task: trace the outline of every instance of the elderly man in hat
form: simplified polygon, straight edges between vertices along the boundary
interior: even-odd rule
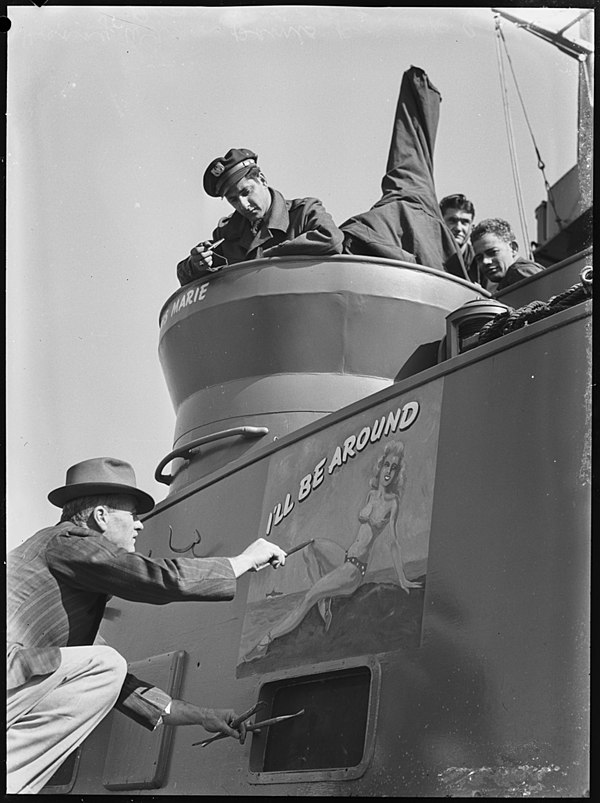
[[[281,193],[269,186],[257,163],[258,156],[249,149],[229,149],[225,156],[213,160],[205,171],[203,185],[208,196],[225,198],[234,209],[233,213],[219,221],[210,241],[204,241],[192,248],[190,255],[177,265],[177,276],[182,286],[206,274],[238,262],[265,257],[278,257],[299,255],[324,256],[341,253],[343,236],[318,198],[309,197],[287,201]]]
[[[125,658],[106,644],[94,644],[107,599],[112,595],[157,605],[174,601],[231,600],[236,592],[236,577],[269,564],[276,567],[285,563],[286,552],[264,539],[258,539],[237,557],[151,559],[135,552],[135,540],[144,527],[137,516],[153,509],[154,499],[137,487],[132,466],[115,458],[95,458],[78,463],[67,471],[66,484],[48,494],[51,503],[63,509],[59,524],[41,530],[7,555],[7,786],[9,793],[37,793],[57,769],[114,706],[150,730],[160,725],[202,725],[207,731],[220,732],[244,741],[245,726],[231,727],[236,713],[230,709],[210,709],[170,697],[166,692],[128,673]]]

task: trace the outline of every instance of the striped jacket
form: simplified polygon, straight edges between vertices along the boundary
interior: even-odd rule
[[[115,546],[99,533],[66,521],[57,525],[41,530],[7,555],[7,689],[16,688],[36,676],[50,674],[60,666],[60,647],[91,645],[94,641],[109,597],[116,596],[129,600],[154,604],[164,604],[174,601],[229,600],[235,596],[236,580],[228,558],[205,558],[151,559]],[[163,712],[143,695],[153,686],[129,674],[126,679],[116,708],[147,727],[154,728]]]

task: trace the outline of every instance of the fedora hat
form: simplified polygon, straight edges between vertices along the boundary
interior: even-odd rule
[[[81,497],[87,496],[109,494],[125,494],[134,496],[137,501],[137,513],[147,513],[153,508],[155,503],[152,497],[136,487],[136,479],[133,467],[129,463],[115,458],[104,457],[89,459],[73,465],[67,470],[66,484],[48,493],[48,500],[54,505],[62,507],[68,502]]]

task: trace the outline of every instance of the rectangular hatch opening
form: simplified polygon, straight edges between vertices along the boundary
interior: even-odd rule
[[[266,703],[257,720],[293,714],[303,709],[304,714],[265,729],[252,737],[249,769],[255,783],[353,778],[363,774],[371,754],[377,698],[379,673],[373,671],[373,667],[361,665],[345,669],[282,679],[267,683],[260,690],[259,699]]]

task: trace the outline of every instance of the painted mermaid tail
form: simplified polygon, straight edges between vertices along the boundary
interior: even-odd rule
[[[410,581],[403,575],[400,579],[400,587],[408,593],[410,588],[422,588],[422,583],[418,582]]]
[[[273,639],[269,630],[261,639],[244,657],[244,661],[251,661],[264,656],[267,651],[269,646],[273,640]]]

